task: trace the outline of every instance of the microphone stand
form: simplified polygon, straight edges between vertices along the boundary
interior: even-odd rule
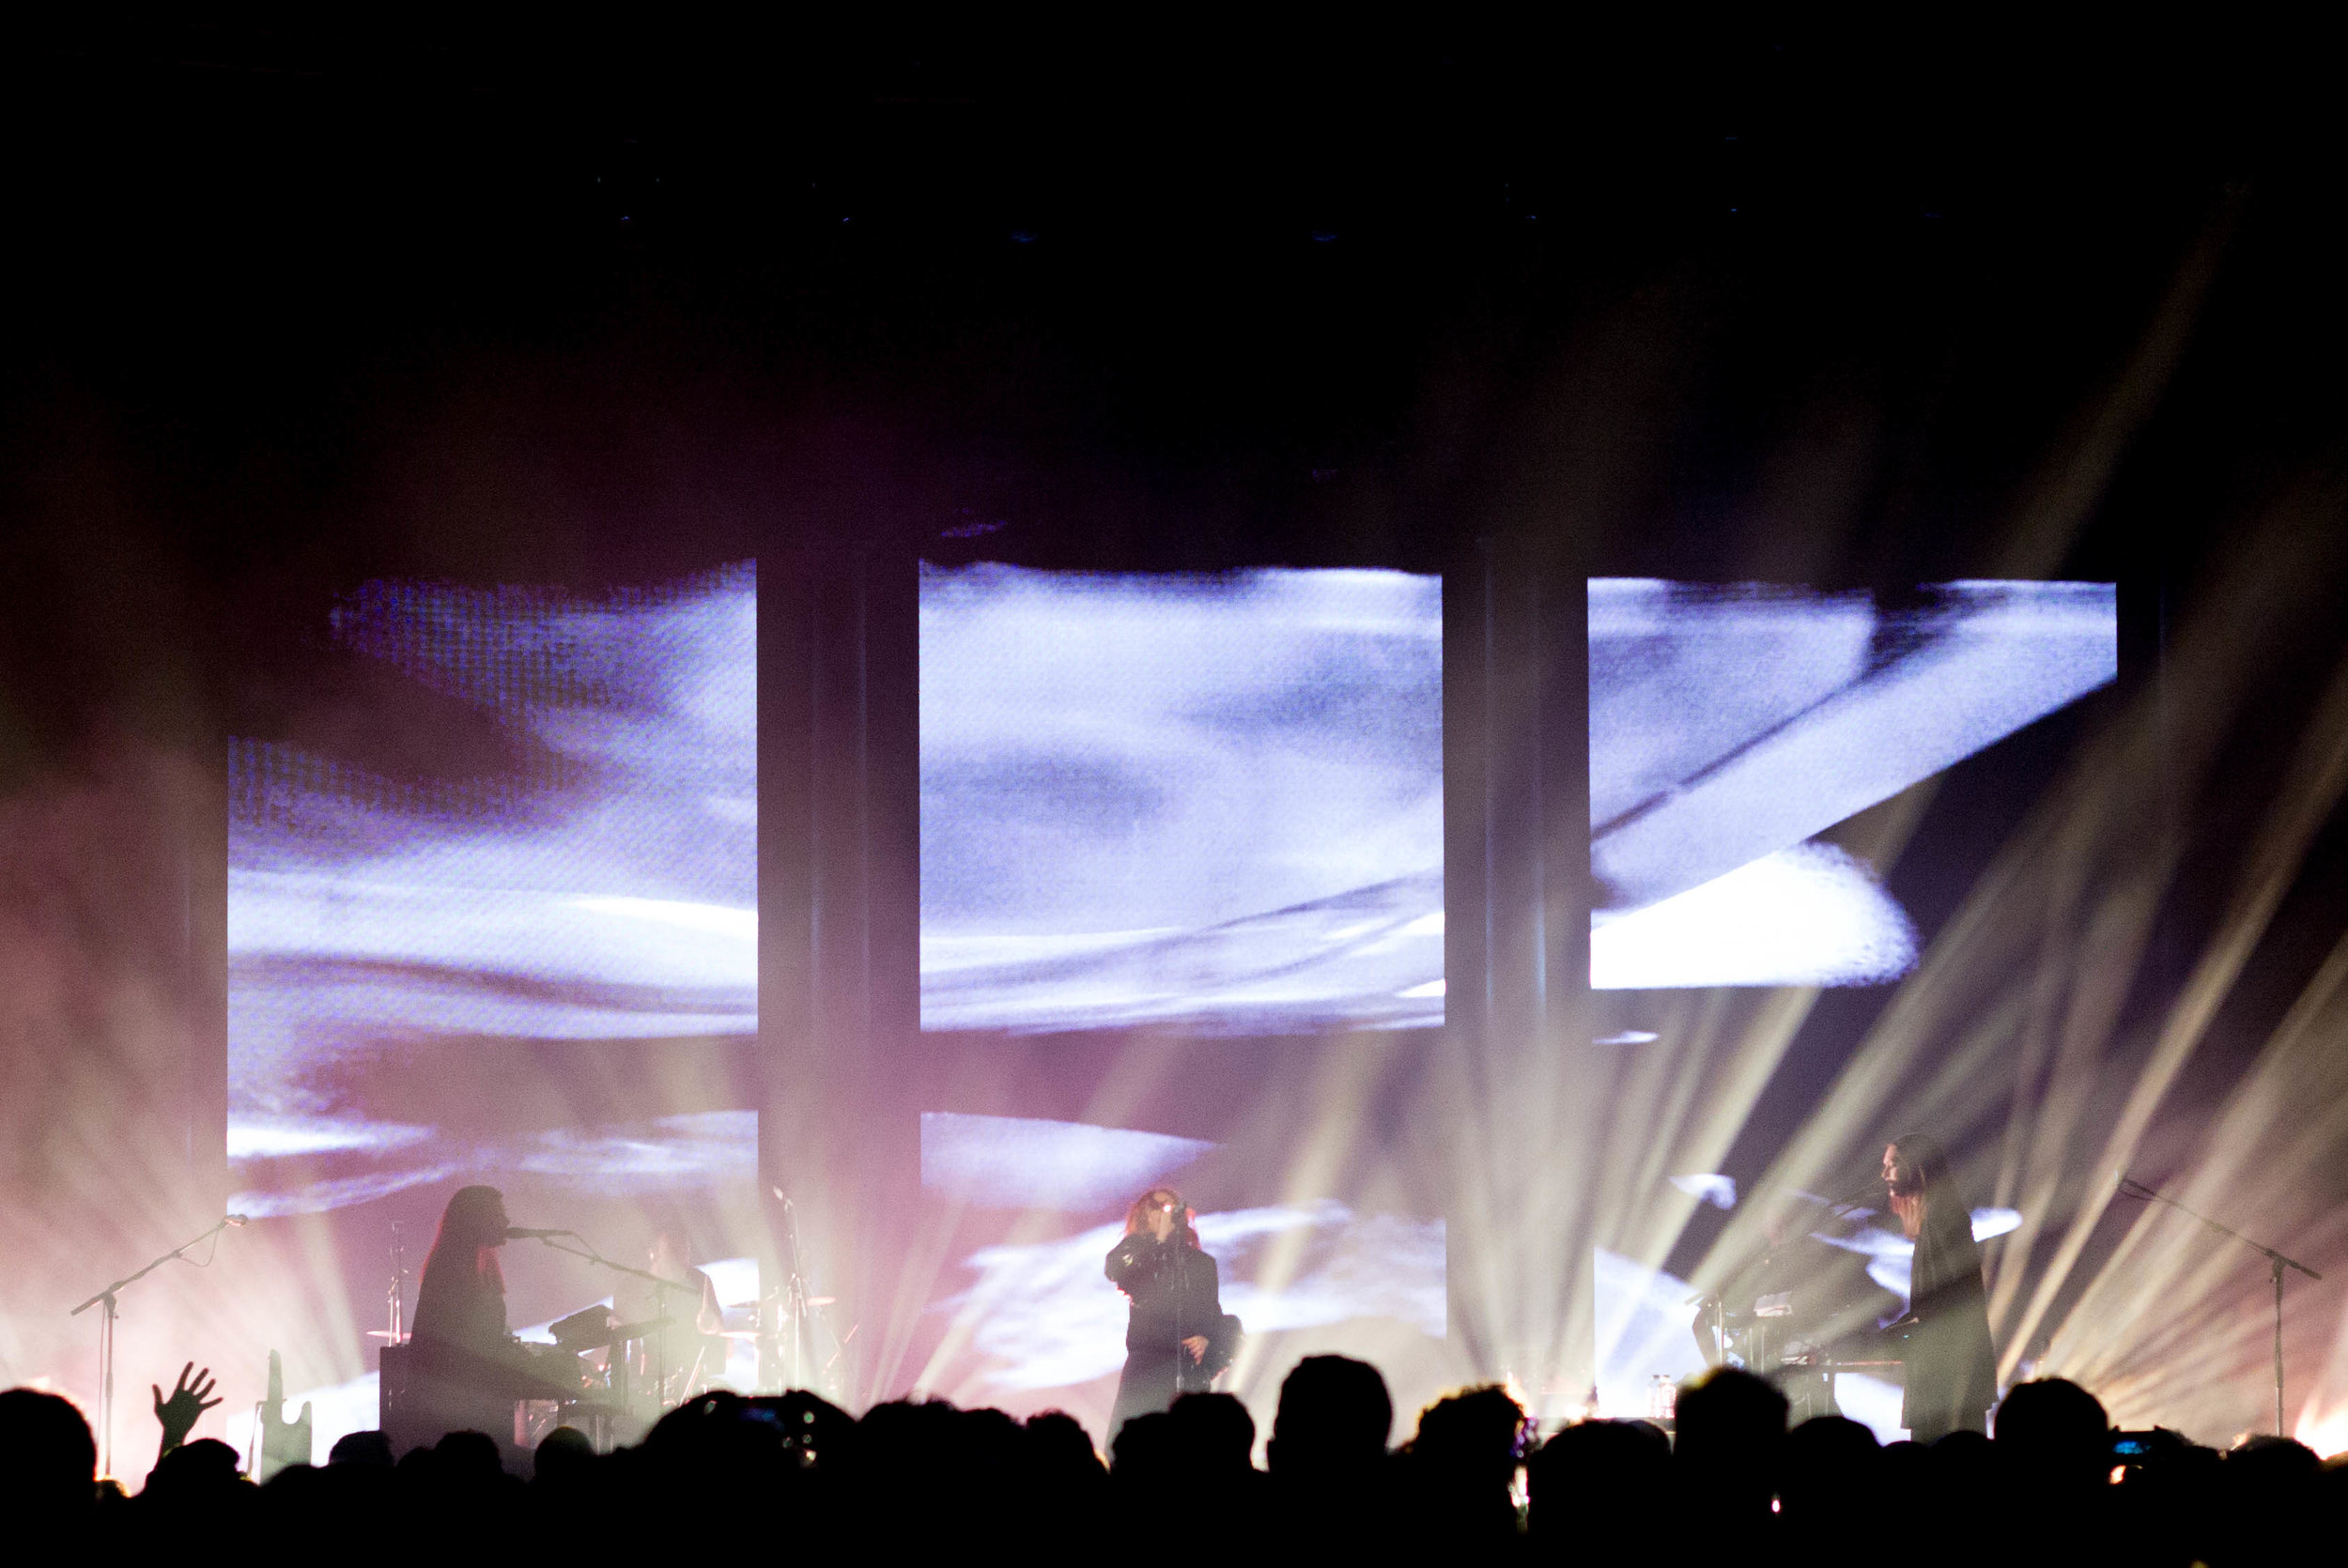
[[[581,1237],[579,1248],[560,1245],[553,1237],[540,1237],[540,1243],[555,1251],[580,1258],[612,1271],[646,1282],[655,1287],[656,1316],[665,1321],[657,1327],[653,1340],[655,1410],[665,1411],[668,1407],[665,1360],[668,1310],[663,1293],[691,1290],[699,1292],[694,1284],[671,1281],[649,1270],[630,1267],[604,1257]]]
[[[784,1376],[786,1390],[807,1390],[806,1369],[813,1346],[809,1293],[802,1267],[799,1236],[796,1225],[796,1205],[777,1188],[776,1192],[781,1203],[789,1254],[788,1274],[780,1291],[780,1309],[789,1316],[791,1336],[787,1359],[788,1371]]]
[[[115,1381],[115,1352],[119,1292],[169,1261],[179,1259],[197,1244],[217,1236],[239,1221],[224,1217],[201,1234],[158,1257],[128,1276],[115,1282],[72,1309],[69,1315],[78,1315],[93,1306],[102,1306],[100,1323],[100,1474],[113,1475],[112,1424]]]
[[[399,1222],[394,1221],[390,1224],[391,1236],[390,1257],[391,1276],[387,1291],[388,1319],[386,1344],[394,1347],[405,1344],[403,1299],[404,1282],[408,1274],[404,1263],[404,1251]]]
[[[1188,1287],[1188,1268],[1182,1224],[1179,1221],[1167,1238],[1176,1277],[1174,1360],[1175,1366],[1175,1395],[1177,1399],[1186,1391],[1189,1368],[1184,1361],[1189,1350],[1183,1343],[1187,1314]]]
[[[2321,1281],[2322,1275],[2305,1264],[2192,1209],[2161,1191],[2123,1175],[2119,1177],[2118,1193],[2132,1199],[2159,1202],[2245,1245],[2265,1256],[2269,1261],[2273,1290],[2274,1313],[2273,1360],[2275,1396],[2275,1428],[2277,1436],[2284,1436],[2284,1360],[2282,1330],[2284,1276],[2285,1268],[2295,1269],[2311,1280]]]

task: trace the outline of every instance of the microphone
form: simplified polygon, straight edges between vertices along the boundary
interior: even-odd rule
[[[1836,1198],[1816,1200],[1826,1208],[1838,1211],[1862,1206],[1879,1207],[1884,1197],[1885,1186],[1879,1179]]]
[[[250,1223],[249,1217],[241,1214],[229,1213],[224,1216],[224,1224],[230,1227],[242,1227]]]
[[[2122,1172],[2117,1176],[2117,1193],[2132,1199],[2144,1200],[2154,1199],[2159,1196],[2156,1191]]]
[[[554,1229],[510,1227],[503,1233],[506,1239],[542,1239],[558,1237],[573,1236],[577,1233],[563,1229]]]

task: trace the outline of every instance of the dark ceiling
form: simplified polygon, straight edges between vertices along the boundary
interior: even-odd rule
[[[9,630],[0,641],[23,737],[61,741],[98,710],[235,696],[322,598],[382,571],[598,585],[847,537],[1053,561],[1208,565],[1248,560],[1443,561],[1472,534],[1529,538],[1597,569],[1913,582],[1980,569],[2046,466],[2123,377],[2190,255],[2219,257],[2179,359],[2067,555],[2074,570],[2187,579],[2247,511],[2333,455],[2341,327],[2330,158],[2316,57],[2286,38],[2058,37],[1952,14],[1938,33],[1866,33],[1764,16],[1722,25],[1691,12],[1537,35],[1193,26],[1187,32],[981,28],[884,43],[780,23],[445,19],[405,11],[345,23],[239,20],[18,33],[5,65],[11,301],[0,367]]]

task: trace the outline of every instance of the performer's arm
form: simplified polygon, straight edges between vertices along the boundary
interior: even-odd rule
[[[1151,1249],[1150,1238],[1138,1234],[1123,1236],[1108,1253],[1104,1267],[1106,1277],[1120,1288],[1132,1293],[1131,1283],[1147,1266]]]

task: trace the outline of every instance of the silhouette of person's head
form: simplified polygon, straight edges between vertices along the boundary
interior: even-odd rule
[[[570,1425],[560,1425],[546,1434],[533,1452],[533,1480],[553,1485],[572,1484],[592,1471],[595,1455],[591,1440],[585,1433]]]
[[[329,1453],[328,1466],[352,1466],[389,1469],[394,1466],[394,1458],[389,1437],[379,1430],[369,1429],[348,1433],[336,1439]]]
[[[30,1516],[54,1519],[77,1514],[90,1505],[95,1496],[96,1450],[89,1427],[77,1407],[59,1395],[19,1387],[0,1393],[0,1516],[14,1520]]]
[[[1161,1496],[1179,1481],[1175,1438],[1169,1413],[1146,1411],[1128,1420],[1111,1441],[1111,1475],[1120,1494],[1130,1499]]]
[[[1109,1496],[1109,1477],[1082,1424],[1063,1410],[1047,1410],[1028,1417],[1024,1425],[1024,1459],[1027,1472],[1022,1484],[1026,1502],[1018,1527],[1033,1545],[1034,1554],[1043,1556],[1089,1554],[1097,1550],[1102,1515]]]
[[[2110,1465],[2110,1425],[2101,1401],[2077,1384],[2062,1378],[2044,1378],[2016,1386],[1997,1408],[1995,1446],[2009,1478],[2031,1486],[2067,1492],[2093,1488],[2106,1482]]]
[[[1088,1434],[1074,1417],[1056,1408],[1033,1414],[1025,1422],[1030,1454],[1041,1472],[1057,1479],[1079,1483],[1095,1483],[1104,1472]]]
[[[1506,1491],[1522,1456],[1527,1427],[1524,1408],[1500,1385],[1485,1385],[1447,1396],[1422,1411],[1410,1449],[1412,1459],[1422,1466],[1432,1466],[1460,1480]]]
[[[1401,1465],[1403,1528],[1409,1547],[1425,1553],[1456,1544],[1479,1552],[1516,1533],[1517,1522],[1511,1489],[1528,1429],[1523,1409],[1504,1387],[1490,1384],[1447,1396],[1422,1411]]]
[[[1302,1359],[1284,1380],[1267,1452],[1267,1464],[1274,1475],[1308,1476],[1355,1471],[1376,1464],[1384,1455],[1393,1424],[1392,1402],[1383,1376],[1369,1363],[1335,1354]]]
[[[2294,1484],[2319,1474],[2325,1463],[2309,1447],[2291,1437],[2274,1434],[2256,1434],[2245,1438],[2224,1455],[2224,1466],[2239,1475],[2257,1477],[2258,1482]]]
[[[1767,1514],[1784,1434],[1788,1402],[1764,1379],[1733,1367],[1708,1369],[1682,1385],[1676,1396],[1675,1466],[1691,1499],[1734,1517]]]
[[[1930,1471],[1934,1491],[1946,1506],[1962,1510],[1982,1497],[1997,1494],[2001,1485],[2000,1461],[1987,1435],[1963,1428],[1943,1435],[1929,1445]]]
[[[238,1453],[224,1442],[208,1438],[188,1442],[162,1455],[150,1472],[141,1497],[152,1505],[197,1513],[223,1507],[238,1493],[251,1490],[240,1472]]]
[[[1872,1430],[1845,1417],[1830,1415],[1808,1419],[1793,1428],[1785,1437],[1777,1489],[1784,1514],[1790,1525],[1830,1527],[1836,1518],[1847,1515],[1854,1500],[1876,1495],[1881,1449]]]
[[[458,1484],[493,1482],[503,1473],[502,1460],[495,1440],[485,1434],[473,1431],[457,1431],[445,1434],[434,1446],[437,1472],[446,1481]]]
[[[2313,1560],[2306,1551],[2307,1543],[2325,1537],[2325,1522],[2320,1515],[2325,1462],[2311,1449],[2291,1437],[2258,1433],[2227,1451],[2217,1464],[2213,1515],[2223,1534],[2211,1557],[2222,1563],[2287,1563]]]
[[[1251,1471],[1256,1423],[1241,1401],[1228,1393],[1197,1392],[1178,1396],[1168,1411],[1168,1435],[1177,1464],[1196,1478],[1217,1479]]]
[[[1671,1455],[1670,1441],[1660,1428],[1647,1422],[1597,1420],[1576,1422],[1555,1433],[1527,1459],[1530,1533],[1535,1537],[1587,1548],[1602,1557],[1644,1541],[1668,1489]]]

